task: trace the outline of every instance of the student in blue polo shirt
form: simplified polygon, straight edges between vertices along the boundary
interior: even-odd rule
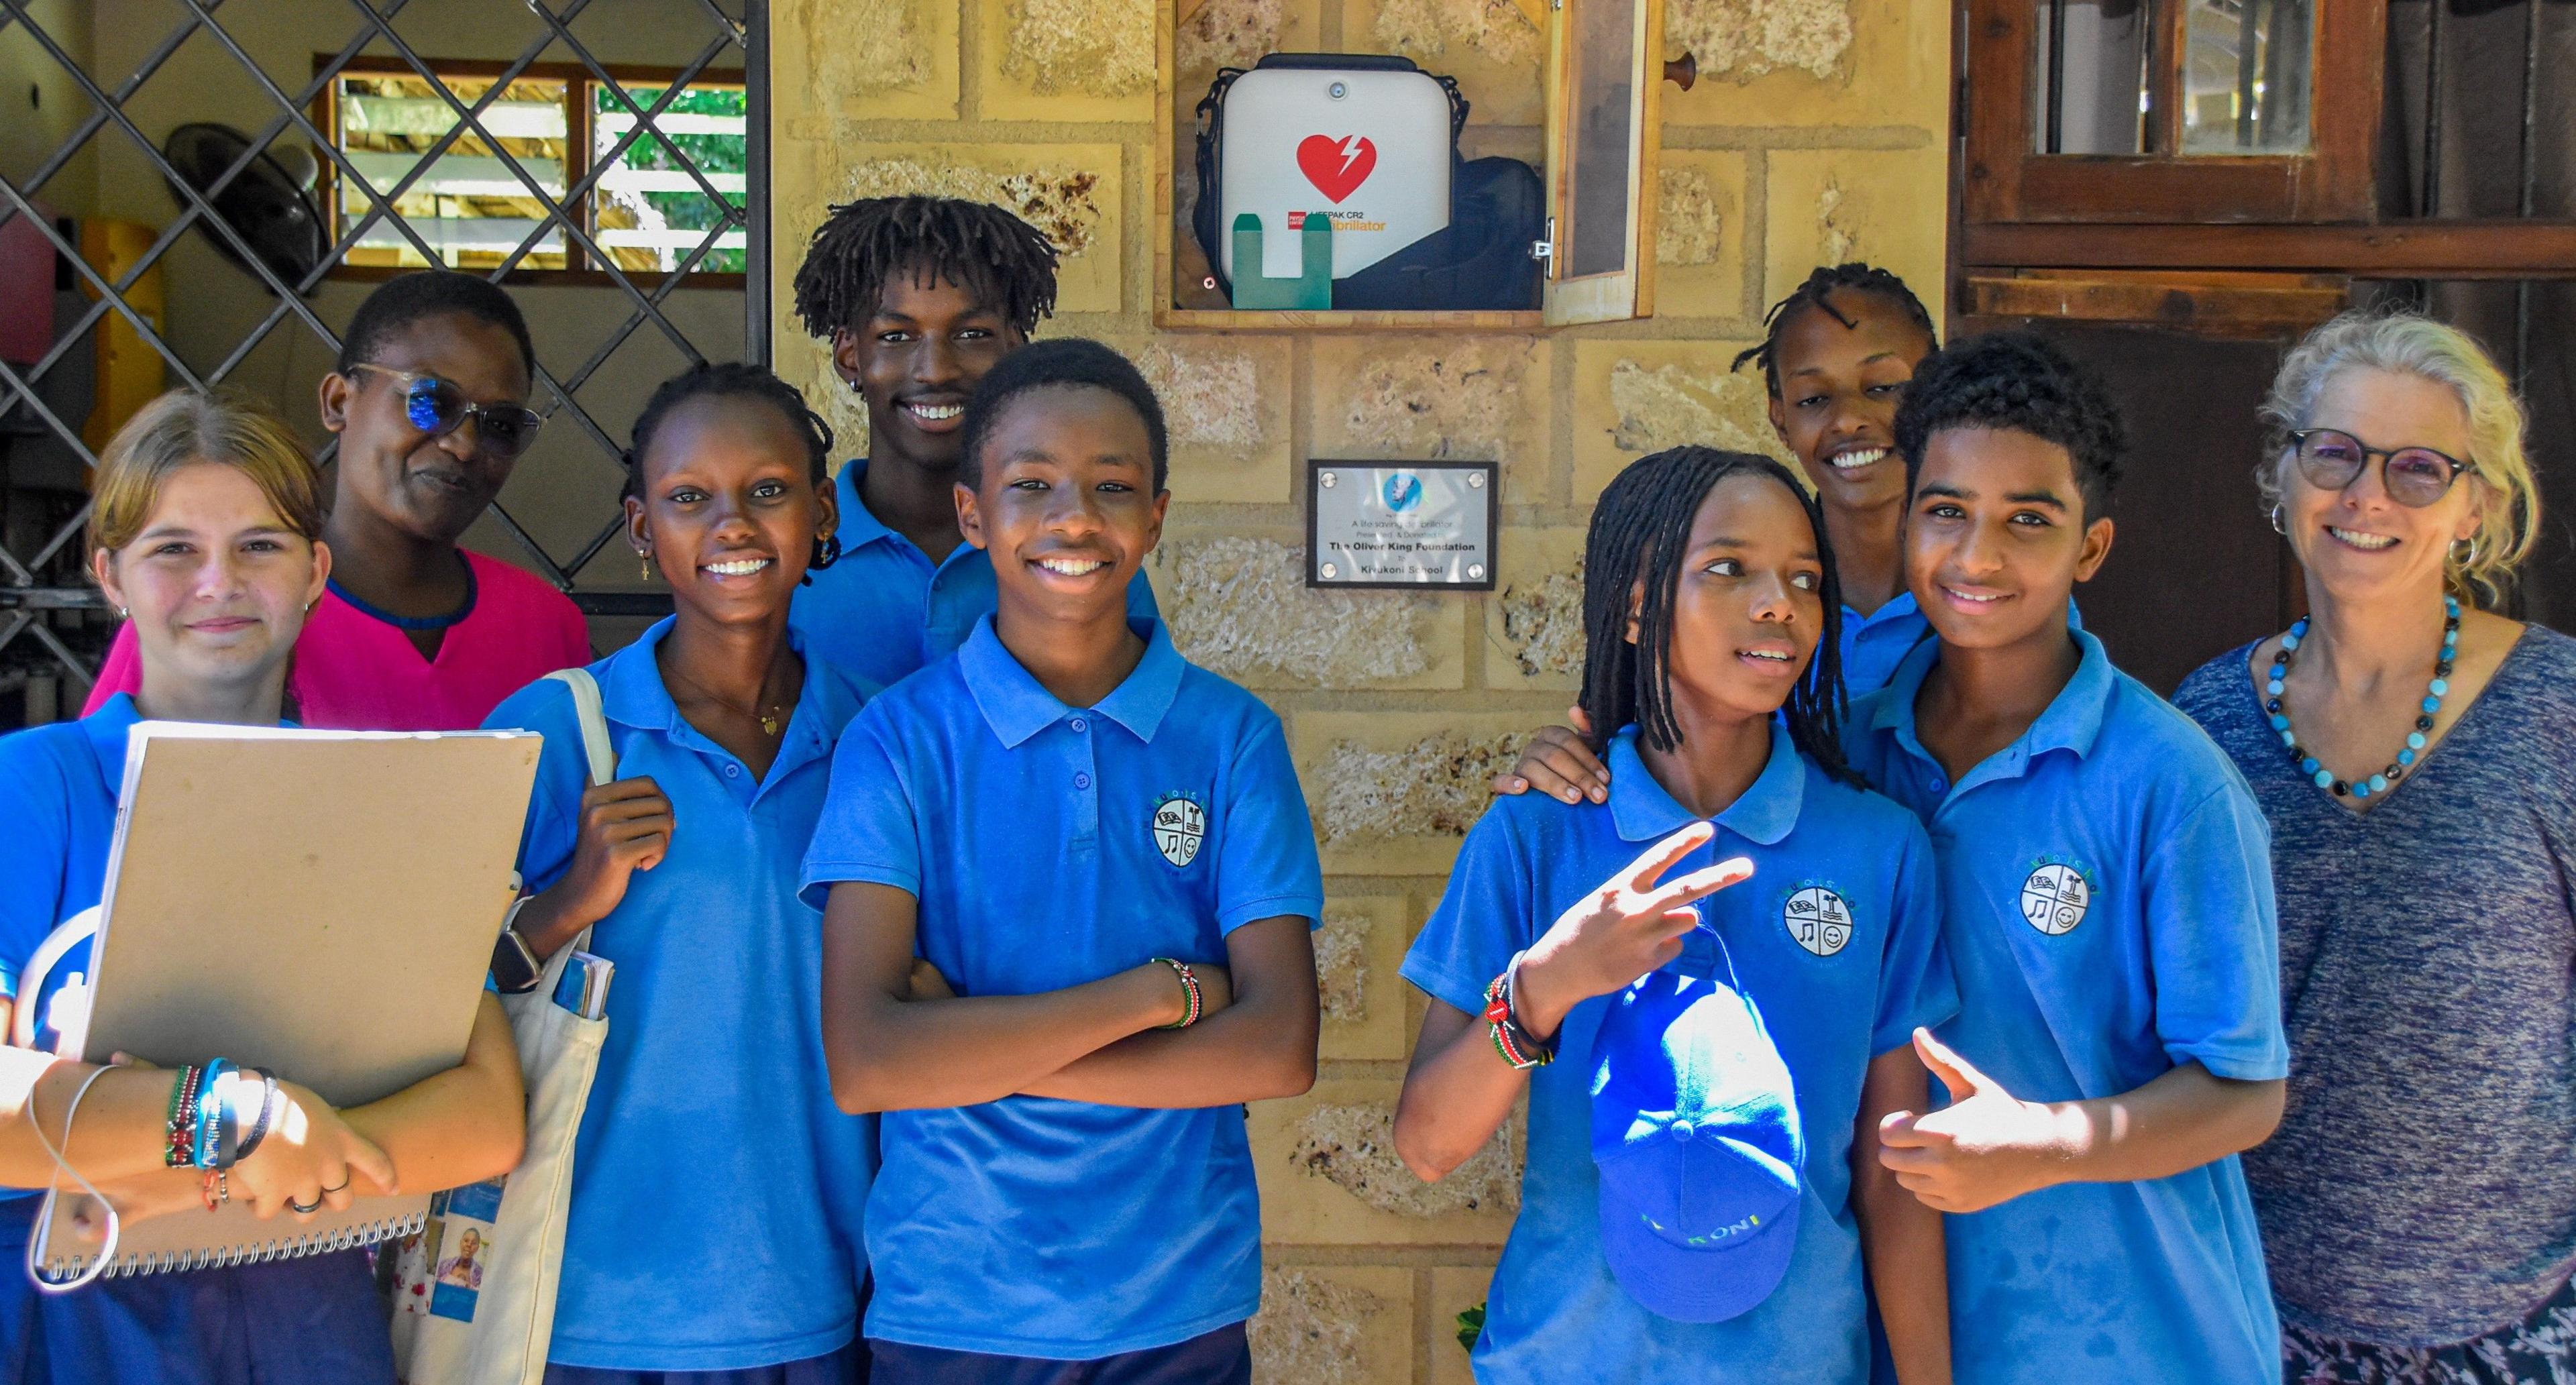
[[[2123,428],[2103,386],[2052,346],[2028,334],[1997,334],[1953,346],[1918,369],[1896,428],[1909,473],[1908,580],[1939,638],[1908,656],[1885,691],[1854,706],[1846,737],[1855,767],[1926,822],[1940,863],[1947,947],[1961,992],[1959,1016],[1916,1042],[1951,1094],[1947,1107],[1889,1121],[1880,1158],[1928,1205],[1947,1212],[1956,1360],[1962,1381],[2061,1385],[2074,1378],[2208,1385],[2279,1378],[2279,1333],[2238,1152],[2266,1138],[2281,1115],[2286,1070],[2266,824],[2236,768],[2193,722],[2110,664],[2098,640],[2065,624],[2069,592],[2105,560]]]
[[[511,921],[533,955],[545,959],[591,930],[587,948],[612,963],[607,1038],[579,1130],[547,1385],[846,1385],[864,1377],[856,1330],[864,1263],[861,1220],[875,1153],[873,1122],[834,1107],[818,1048],[819,918],[797,901],[797,866],[826,798],[831,747],[873,686],[815,656],[787,623],[789,597],[827,550],[836,515],[826,477],[830,431],[790,386],[754,365],[700,367],[663,383],[638,419],[628,457],[627,539],[666,574],[676,612],[589,670],[599,687],[618,779],[593,788],[571,691],[540,680],[503,702],[488,724],[537,730],[545,739],[520,859],[530,894]]]
[[[1435,1181],[1479,1150],[1528,1093],[1528,1149],[1520,1212],[1497,1269],[1473,1365],[1484,1385],[1585,1381],[1858,1384],[1872,1375],[1867,1285],[1875,1285],[1897,1378],[1907,1385],[1950,1380],[1940,1222],[1873,1159],[1881,1118],[1922,1105],[1929,1080],[1908,1039],[1957,1008],[1938,949],[1937,885],[1928,842],[1904,810],[1856,786],[1837,745],[1839,591],[1821,516],[1787,469],[1763,458],[1686,446],[1635,462],[1600,497],[1586,545],[1584,710],[1613,733],[1598,748],[1614,769],[1606,804],[1532,795],[1499,799],[1473,830],[1403,972],[1430,1000],[1394,1127],[1397,1150],[1416,1174]]]
[[[1260,1298],[1259,1210],[1241,1102],[1303,1093],[1313,1080],[1319,1007],[1309,934],[1322,909],[1317,849],[1277,718],[1246,692],[1182,660],[1161,625],[1129,616],[1126,584],[1161,534],[1166,435],[1158,403],[1130,363],[1097,342],[1063,338],[1031,346],[994,367],[975,396],[959,490],[967,539],[991,554],[1000,604],[956,653],[873,701],[844,736],[803,876],[808,901],[824,908],[824,1045],[844,1108],[882,1112],[883,1162],[867,1212],[876,1287],[866,1326],[877,1385],[929,1382],[1244,1382],[1250,1377],[1244,1324]],[[954,997],[910,1000],[916,953],[954,985]]]
[[[0,1047],[0,1377],[14,1385],[393,1385],[395,1358],[366,1250],[345,1249],[242,1265],[104,1278],[64,1293],[39,1292],[25,1266],[26,1247],[57,1166],[52,1148],[132,1221],[243,1202],[285,1236],[318,1213],[382,1191],[427,1192],[497,1176],[520,1159],[524,1098],[510,1029],[497,999],[484,998],[461,1064],[378,1101],[338,1112],[286,1073],[273,1080],[228,1064],[106,1068],[54,1056],[74,974],[92,972],[88,940],[74,942],[39,981],[30,966],[53,932],[101,900],[132,728],[144,719],[278,726],[292,650],[331,570],[315,472],[290,429],[272,414],[244,403],[180,389],[144,405],[101,452],[88,525],[93,574],[136,636],[137,683],[81,718],[0,737],[0,1029],[27,1006],[37,1047]],[[266,1130],[237,1149],[172,1150],[172,1132],[196,1110]],[[249,778],[235,787],[245,797],[291,790]],[[209,841],[223,841],[225,824],[206,823]],[[348,1024],[364,1025],[363,1004],[352,1004]]]
[[[810,334],[831,344],[836,375],[865,403],[870,453],[843,466],[835,487],[841,521],[840,560],[796,596],[791,621],[819,657],[886,686],[959,647],[996,604],[996,584],[989,556],[962,539],[954,496],[967,404],[978,382],[995,363],[1022,346],[1056,301],[1058,253],[1038,230],[1002,208],[953,198],[910,196],[864,199],[836,206],[814,235],[794,281],[797,313]],[[1132,615],[1156,614],[1150,583],[1138,572],[1127,590]]]

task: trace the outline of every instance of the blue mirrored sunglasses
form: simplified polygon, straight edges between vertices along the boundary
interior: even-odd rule
[[[444,436],[462,426],[470,418],[476,421],[479,445],[495,457],[506,461],[521,455],[533,442],[545,419],[526,407],[505,404],[477,405],[470,402],[457,384],[427,373],[409,372],[362,362],[351,370],[373,371],[390,377],[400,385],[408,423],[431,436]]]

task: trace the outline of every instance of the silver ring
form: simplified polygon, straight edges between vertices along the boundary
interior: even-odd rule
[[[309,1205],[290,1198],[287,1205],[290,1211],[300,1214],[310,1214],[316,1212],[322,1208],[324,1202],[319,1198]]]
[[[320,1193],[325,1197],[329,1195],[343,1191],[350,1186],[351,1179],[345,1176],[343,1183],[332,1187],[327,1187],[320,1189]]]

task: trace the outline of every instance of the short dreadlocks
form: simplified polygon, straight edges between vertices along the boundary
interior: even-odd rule
[[[864,199],[837,205],[813,236],[793,284],[797,313],[810,335],[829,340],[836,331],[860,326],[879,309],[885,284],[896,274],[908,273],[919,286],[945,279],[998,309],[1022,338],[1054,310],[1059,252],[1036,228],[1000,207],[955,198],[904,196]]]
[[[1856,261],[1839,265],[1816,267],[1798,289],[1772,306],[1765,318],[1766,336],[1762,343],[1737,355],[1732,366],[1739,369],[1748,361],[1757,361],[1763,368],[1768,393],[1774,398],[1781,398],[1782,386],[1776,362],[1777,345],[1781,332],[1801,308],[1813,307],[1824,312],[1848,329],[1858,324],[1832,305],[1831,294],[1838,289],[1877,294],[1901,307],[1936,349],[1939,344],[1938,332],[1926,307],[1900,277],[1885,269]]]

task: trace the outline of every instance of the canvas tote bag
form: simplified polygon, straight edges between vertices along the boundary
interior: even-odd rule
[[[547,1361],[568,1215],[574,1148],[607,1030],[607,1019],[587,1019],[555,999],[573,952],[589,950],[588,929],[549,959],[536,989],[502,997],[519,1053],[528,1104],[523,1162],[503,1178],[437,1194],[424,1231],[401,1242],[392,1272],[394,1346],[404,1385],[540,1385]],[[617,768],[597,684],[586,669],[574,668],[546,675],[569,686],[578,716],[592,784],[610,783]]]

